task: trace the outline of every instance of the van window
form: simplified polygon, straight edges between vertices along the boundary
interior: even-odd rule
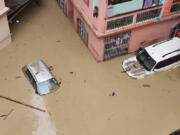
[[[165,67],[174,63],[180,61],[180,55],[176,55],[178,56],[175,56],[166,60],[160,62],[156,65],[155,69],[159,69]]]
[[[25,73],[27,76],[32,85],[33,85],[34,89],[37,89],[36,83],[33,77],[28,69],[25,71]]]

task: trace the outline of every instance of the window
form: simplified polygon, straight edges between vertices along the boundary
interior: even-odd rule
[[[161,7],[160,9],[157,9],[146,12],[141,13],[137,14],[137,20],[136,18],[138,24],[139,21],[140,22],[145,21],[151,19],[153,19],[160,16],[161,11]]]
[[[131,0],[108,0],[108,5],[113,5],[126,2],[133,1]]]
[[[29,70],[26,70],[25,75],[26,73],[27,77],[35,90],[37,90],[36,82],[35,81]]]
[[[180,55],[175,56],[173,57],[158,63],[155,68],[155,69],[159,69],[165,67],[174,63],[180,61]]]
[[[125,26],[129,25],[133,23],[133,20],[134,16],[132,15],[130,16],[125,17],[115,20],[114,20],[107,22],[107,30],[113,29]]]
[[[144,0],[144,4],[143,6],[144,10],[146,8],[148,8],[160,5],[161,0]]]
[[[139,62],[143,67],[149,71],[152,70],[152,69],[156,63],[156,61],[149,55],[145,49],[144,50],[139,52],[137,55],[137,57],[136,57]]]
[[[110,36],[105,38],[104,43],[104,60],[108,60],[108,59],[123,55],[123,54],[127,54],[128,53],[128,49],[130,40],[131,33],[130,31],[128,32],[122,33],[115,35]]]
[[[175,13],[180,11],[180,4],[175,4],[177,5],[173,5],[171,8],[171,13]]]

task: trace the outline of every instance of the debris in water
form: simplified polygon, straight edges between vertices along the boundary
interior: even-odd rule
[[[121,71],[121,73],[126,73],[126,71]]]
[[[72,75],[76,75],[76,72],[68,72]]]
[[[50,66],[48,67],[50,71],[53,71],[54,70],[53,66]]]
[[[108,95],[110,96],[114,96],[118,95],[114,92],[113,92]]]
[[[84,80],[84,83],[88,82],[86,81],[88,80]]]
[[[8,113],[7,115],[0,115],[0,117],[4,117],[3,121],[4,120],[6,120],[9,115],[15,110],[13,109],[11,109]]]
[[[143,84],[143,87],[152,87],[148,84]]]
[[[58,43],[62,41],[58,40],[56,42]]]
[[[20,76],[16,76],[16,79],[20,79],[22,77]]]
[[[34,106],[26,104],[22,102],[12,99],[8,97],[2,96],[0,94],[0,98],[1,98],[14,102],[22,105],[30,108],[35,109],[42,112],[46,112],[46,110],[38,108]]]

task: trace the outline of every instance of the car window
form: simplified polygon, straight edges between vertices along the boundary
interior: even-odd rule
[[[156,61],[148,54],[146,50],[143,50],[139,52],[136,57],[139,62],[143,67],[149,71],[153,68],[156,63]]]
[[[25,73],[27,76],[30,82],[34,88],[35,90],[37,88],[36,83],[33,77],[28,69],[25,71]]]
[[[54,78],[51,79],[44,82],[42,82],[39,84],[38,85],[38,90],[42,93],[46,93],[54,91],[58,89],[59,87],[59,85],[56,79]]]
[[[156,65],[155,69],[159,69],[165,67],[174,63],[180,61],[180,55],[176,55],[178,56],[175,56],[166,60],[160,62]]]

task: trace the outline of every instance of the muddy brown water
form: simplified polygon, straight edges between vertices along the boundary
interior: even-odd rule
[[[141,80],[134,80],[127,76],[123,71],[121,66],[123,59],[133,56],[127,55],[101,63],[97,63],[92,56],[75,31],[71,20],[67,19],[57,5],[56,0],[42,0],[41,7],[32,6],[28,8],[18,17],[19,23],[15,23],[11,28],[13,41],[9,46],[0,52],[0,94],[6,96],[22,101],[26,103],[36,105],[40,107],[45,104],[48,114],[42,114],[42,118],[37,114],[33,110],[11,102],[0,99],[0,115],[6,114],[13,108],[13,112],[5,120],[0,118],[0,135],[38,135],[47,132],[59,135],[132,135],[166,135],[179,128],[180,128],[180,68],[146,77]],[[49,66],[53,66],[53,73],[57,79],[62,81],[61,88],[56,92],[40,98],[45,102],[42,104],[33,100],[35,92],[22,73],[21,69],[24,65],[38,59],[43,59]],[[108,96],[114,92],[117,96]],[[53,124],[52,131],[48,131]],[[47,122],[45,125],[42,121]],[[143,87],[146,85],[151,87]]]

